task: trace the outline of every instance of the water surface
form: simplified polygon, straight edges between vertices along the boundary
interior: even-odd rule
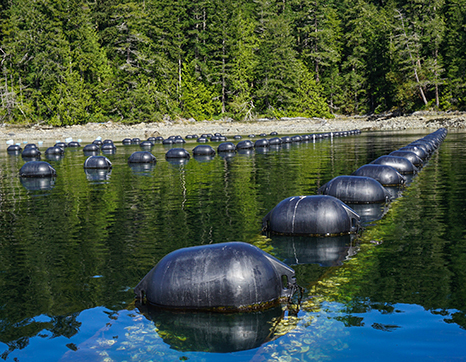
[[[420,173],[398,199],[391,204],[381,220],[369,222],[359,238],[345,238],[331,241],[273,238],[261,234],[261,220],[278,202],[292,195],[313,195],[319,187],[334,177],[350,173],[365,164],[427,134],[423,132],[366,132],[361,135],[298,144],[224,158],[217,155],[212,159],[190,159],[187,163],[171,164],[164,159],[166,148],[159,144],[151,150],[158,160],[154,168],[133,170],[127,163],[128,157],[140,147],[117,144],[117,153],[107,156],[113,163],[111,174],[86,174],[82,167],[85,159],[82,150],[67,149],[62,159],[49,161],[59,176],[50,184],[27,184],[18,177],[18,171],[25,161],[0,149],[0,357],[8,361],[171,361],[176,360],[215,361],[221,358],[226,361],[391,360],[457,360],[465,357],[466,297],[466,181],[466,133],[451,132]],[[134,305],[133,287],[163,256],[178,248],[226,241],[242,241],[252,243],[289,264],[295,269],[298,283],[306,290],[300,309],[275,308],[264,312],[232,315],[213,315],[205,313],[156,313]],[[191,150],[198,144],[189,141],[184,148]]]

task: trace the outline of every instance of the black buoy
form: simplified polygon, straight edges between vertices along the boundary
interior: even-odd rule
[[[318,189],[318,194],[333,196],[346,203],[381,203],[389,201],[389,195],[387,191],[378,181],[371,177],[357,176],[338,176],[325,184]]]
[[[41,153],[39,149],[34,147],[29,147],[31,148],[25,148],[22,153],[22,157],[24,158],[39,157],[40,157]]]
[[[24,147],[24,149],[33,148],[37,148],[37,145],[33,143],[29,143],[31,144],[26,144]]]
[[[63,155],[64,153],[64,149],[61,147],[57,146],[53,146],[48,148],[47,148],[45,152],[45,155]]]
[[[192,154],[198,156],[211,156],[215,155],[215,150],[209,145],[198,145],[192,150]]]
[[[295,143],[296,142],[300,142],[302,141],[302,137],[298,135],[293,136],[291,137],[291,141]]]
[[[172,145],[174,143],[174,139],[166,138],[168,139],[164,139],[162,142],[163,145]]]
[[[84,164],[84,168],[87,169],[108,169],[112,168],[112,164],[109,159],[104,156],[89,156],[91,157],[87,158]]]
[[[287,136],[283,136],[282,138],[281,136],[282,143],[290,143],[292,142],[291,137]]]
[[[236,145],[231,142],[223,142],[217,147],[217,151],[218,153],[227,152],[235,152],[236,150]]]
[[[131,141],[132,144],[139,145],[141,141],[140,140],[139,138],[133,138]]]
[[[165,154],[166,159],[188,159],[190,158],[190,154],[183,148],[172,148]]]
[[[391,156],[403,157],[406,158],[413,163],[413,165],[419,168],[420,167],[423,165],[423,160],[413,152],[409,151],[405,151],[397,150],[398,151],[394,151],[389,154]]]
[[[397,186],[406,184],[406,179],[394,168],[390,166],[386,165],[372,164],[368,164],[362,166],[353,173],[354,176],[361,176],[370,177],[376,180],[383,186]]]
[[[150,149],[155,145],[152,142],[147,140],[148,141],[144,141],[139,144],[140,147],[144,149]]]
[[[235,140],[239,140],[242,139],[242,136],[238,135],[236,135],[233,137]]]
[[[97,139],[92,142],[92,143],[100,146],[103,144],[102,140],[98,139]]]
[[[236,146],[236,150],[245,149],[250,149],[254,148],[254,145],[252,141],[248,140],[244,140],[239,142],[238,143]]]
[[[197,142],[200,143],[207,143],[208,141],[209,140],[205,137],[199,137],[198,139],[197,137]]]
[[[96,144],[89,144],[85,146],[84,145],[83,152],[99,152],[100,150],[100,146]]]
[[[67,144],[63,142],[58,142],[53,146],[55,147],[59,147],[65,149],[67,146]]]
[[[137,151],[132,154],[128,159],[128,163],[156,163],[156,158],[151,152],[147,151]]]
[[[276,137],[269,139],[269,145],[281,145],[282,141],[282,139],[277,137]]]
[[[10,145],[7,149],[7,153],[12,154],[20,154],[22,150],[21,146],[14,144],[15,145]]]
[[[122,140],[122,144],[125,145],[131,145],[132,143],[131,139],[130,138],[126,138]]]
[[[180,249],[173,252],[164,257],[140,282],[133,290],[138,298],[147,300],[152,305],[169,308],[212,310],[224,312],[242,310],[264,309],[278,303],[282,298],[291,296],[296,286],[294,270],[272,256],[253,245],[241,242],[224,243],[198,246]]]
[[[288,235],[307,235],[311,236],[328,235],[338,235],[351,233],[358,231],[360,216],[340,200],[332,196],[318,195],[315,196],[296,196],[290,197],[282,201],[271,210],[263,219],[263,224],[264,230],[273,233]]]
[[[424,161],[428,158],[428,154],[425,150],[420,147],[416,146],[405,146],[401,148],[400,147],[399,151],[409,151],[414,153],[418,156]]]
[[[18,174],[22,177],[56,177],[56,170],[48,163],[44,161],[31,161],[24,164],[21,168]]]
[[[401,175],[408,174],[413,174],[418,172],[418,170],[407,158],[395,156],[391,156],[385,155],[386,156],[381,156],[375,160],[370,163],[375,164],[387,165],[392,167],[396,169]]]
[[[67,146],[67,147],[72,148],[77,148],[81,147],[81,144],[79,142],[75,141],[72,141],[68,143]]]
[[[255,141],[254,146],[256,148],[264,147],[268,147],[269,145],[269,141],[266,139],[260,139]]]
[[[101,146],[101,151],[111,151],[116,150],[116,147],[113,142],[109,142],[111,143],[103,143]]]

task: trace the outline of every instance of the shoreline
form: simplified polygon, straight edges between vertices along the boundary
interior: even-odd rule
[[[256,134],[276,132],[280,135],[319,133],[359,129],[363,131],[390,131],[427,130],[431,131],[443,127],[450,129],[466,129],[466,114],[459,113],[449,114],[444,113],[428,114],[417,112],[413,115],[397,117],[347,117],[339,116],[332,119],[312,118],[289,118],[278,120],[261,119],[249,122],[238,122],[226,120],[220,121],[202,121],[186,120],[173,122],[143,123],[132,125],[110,122],[58,127],[35,125],[29,127],[9,125],[4,125],[0,129],[0,142],[6,147],[6,140],[12,140],[16,143],[36,143],[40,141],[64,141],[67,137],[76,140],[81,139],[83,143],[91,142],[98,137],[120,141],[124,138],[132,138],[137,137],[144,140],[151,136],[161,136],[166,138],[172,135],[180,135],[184,137],[189,134],[218,133],[227,136]]]

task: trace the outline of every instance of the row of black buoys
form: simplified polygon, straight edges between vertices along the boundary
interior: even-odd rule
[[[139,299],[144,299],[149,303],[156,306],[167,308],[208,310],[226,312],[230,311],[262,309],[278,303],[281,298],[292,296],[296,282],[294,270],[272,256],[253,245],[241,242],[230,242],[192,247],[177,250],[165,256],[140,282],[133,290]]]
[[[274,207],[263,219],[263,230],[271,233],[285,235],[306,235],[310,236],[329,235],[339,235],[351,233],[357,231],[359,227],[359,215],[356,213],[340,200],[332,196],[320,195],[314,196],[295,196],[287,198]]]
[[[166,256],[144,277],[134,290],[137,296],[152,305],[165,308],[225,311],[247,310],[267,307],[285,297],[290,297],[296,288],[295,273],[292,269],[265,252],[249,244],[236,242],[226,243],[180,249]],[[286,199],[274,208],[264,219],[264,226],[277,233],[285,234],[324,235],[337,235],[355,232],[359,227],[359,216],[341,201],[331,196],[307,196]],[[218,154],[268,147],[281,144],[283,140],[275,136],[272,140],[260,139],[254,143],[249,140],[240,141],[236,146],[230,142],[222,142],[217,149]],[[215,151],[210,145],[198,145],[192,151],[194,156],[209,157],[215,155]],[[185,149],[173,148],[166,153],[166,159],[190,157]],[[198,142],[205,143],[209,138],[212,142],[218,135],[210,136],[205,134],[198,138]],[[294,142],[302,141],[302,137],[295,137]],[[293,142],[290,137],[284,141]]]
[[[386,211],[386,206],[391,199],[391,195],[388,189],[382,185],[401,187],[407,182],[403,174],[414,174],[419,170],[407,158],[396,156],[381,156],[370,164],[362,166],[350,176],[338,176],[319,188],[318,193],[323,196],[296,196],[288,198],[282,201],[264,217],[263,222],[264,231],[277,234],[290,235],[328,235],[354,232],[359,225],[359,221],[372,221],[381,218]],[[439,130],[423,138],[412,143],[411,150],[421,149],[423,143],[428,143],[432,150],[436,149],[446,135],[446,129]],[[331,203],[326,200],[337,200],[341,203],[345,202],[347,213],[336,211],[336,205],[331,208],[322,201]],[[359,210],[363,213],[363,220],[360,216]],[[327,197],[330,199],[322,199],[318,197]],[[428,152],[423,156],[427,157]]]

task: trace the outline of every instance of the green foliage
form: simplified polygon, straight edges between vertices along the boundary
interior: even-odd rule
[[[466,108],[466,0],[400,1],[377,2],[366,0],[345,0],[340,2],[316,0],[296,0],[285,2],[259,0],[254,2],[225,0],[182,1],[138,0],[99,0],[89,3],[83,0],[29,2],[24,0],[0,3],[0,93],[1,97],[0,118],[2,122],[21,123],[44,121],[57,126],[109,119],[125,122],[156,121],[164,116],[210,118],[228,114],[239,120],[249,120],[259,115],[276,117],[297,114],[329,114],[322,101],[327,104],[332,113],[358,114],[399,108],[408,111],[429,107],[461,110]],[[303,76],[302,63],[310,73]],[[315,79],[315,85],[308,80],[309,74]],[[310,99],[318,100],[316,104],[310,104]],[[309,96],[310,89],[317,93]]]
[[[184,64],[182,73],[181,98],[183,115],[187,117],[191,117],[197,120],[210,120],[217,109],[218,109],[217,104],[213,99],[212,91],[202,81],[197,78],[195,68],[195,63],[194,61]]]

